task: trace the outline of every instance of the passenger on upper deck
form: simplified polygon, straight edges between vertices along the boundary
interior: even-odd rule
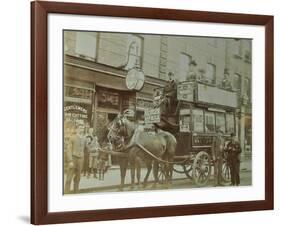
[[[206,80],[205,75],[206,71],[203,69],[199,69],[198,72],[199,73],[197,81],[198,80],[204,82]]]
[[[228,90],[232,90],[232,88],[231,81],[230,81],[228,69],[225,69],[224,72],[224,77],[221,83],[221,88]]]
[[[164,88],[164,96],[165,96],[167,101],[166,102],[166,108],[168,112],[169,113],[173,113],[173,108],[175,111],[175,107],[177,100],[176,102],[177,92],[177,85],[176,83],[174,74],[171,72],[168,73],[169,79],[166,84]]]
[[[197,76],[196,70],[197,64],[195,60],[192,60],[189,65],[190,69],[189,70],[188,75],[186,79],[186,81],[196,81],[198,78],[198,74]]]

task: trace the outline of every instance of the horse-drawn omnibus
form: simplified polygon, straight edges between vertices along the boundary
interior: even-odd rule
[[[214,140],[219,130],[223,133],[225,140],[227,140],[231,133],[236,133],[235,113],[238,105],[236,92],[231,91],[218,88],[218,87],[198,82],[182,82],[177,85],[177,95],[174,101],[166,101],[164,90],[160,90],[159,95],[155,97],[156,104],[154,109],[147,109],[145,116],[145,123],[149,124],[153,123],[157,127],[174,134],[177,140],[177,145],[176,154],[174,158],[175,165],[173,170],[179,173],[185,173],[187,177],[193,179],[198,186],[204,186],[209,180],[215,160],[213,144]],[[230,178],[229,168],[224,158],[222,168],[222,178],[227,182]],[[172,106],[166,106],[172,103]]]
[[[145,109],[144,120],[145,124],[143,129],[134,121],[127,120],[126,111],[116,117],[109,127],[107,137],[109,141],[115,145],[121,142],[121,151],[113,151],[112,154],[123,156],[120,160],[121,180],[121,187],[123,187],[126,173],[127,163],[129,160],[131,168],[132,187],[134,185],[136,164],[139,159],[144,160],[148,170],[144,180],[145,185],[152,167],[153,162],[157,169],[153,172],[160,172],[159,176],[154,175],[156,184],[160,176],[168,182],[172,180],[172,171],[179,173],[184,173],[188,178],[192,179],[197,186],[205,186],[209,181],[215,161],[214,139],[217,135],[219,130],[223,133],[225,138],[230,137],[230,133],[236,133],[235,113],[238,106],[237,96],[235,92],[195,81],[191,82],[177,83],[175,99],[168,99],[172,96],[166,97],[164,90],[156,90],[159,95],[155,95],[154,107]],[[222,178],[227,182],[230,178],[229,168],[224,158],[221,173]],[[138,171],[138,182],[139,184],[140,171]]]

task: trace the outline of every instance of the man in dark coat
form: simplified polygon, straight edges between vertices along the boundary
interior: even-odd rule
[[[173,113],[173,111],[176,107],[177,88],[177,83],[176,85],[174,74],[171,72],[170,71],[168,75],[169,79],[166,84],[164,88],[164,94],[166,98],[167,102],[167,109],[169,114]]]
[[[227,144],[226,151],[228,154],[228,162],[230,167],[231,179],[231,185],[236,185],[237,187],[240,183],[240,158],[241,148],[240,143],[236,140],[235,139],[235,135],[233,132],[231,135],[231,141]]]

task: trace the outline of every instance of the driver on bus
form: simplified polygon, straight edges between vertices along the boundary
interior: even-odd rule
[[[168,75],[169,79],[166,84],[164,88],[164,94],[166,98],[167,103],[166,101],[167,109],[168,113],[173,113],[173,110],[176,103],[177,91],[177,85],[176,83],[174,74],[171,72],[169,72]]]

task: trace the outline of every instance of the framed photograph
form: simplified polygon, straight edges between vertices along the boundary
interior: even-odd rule
[[[273,16],[165,9],[37,1],[31,3],[31,199],[31,224],[42,224],[185,215],[273,209]]]

